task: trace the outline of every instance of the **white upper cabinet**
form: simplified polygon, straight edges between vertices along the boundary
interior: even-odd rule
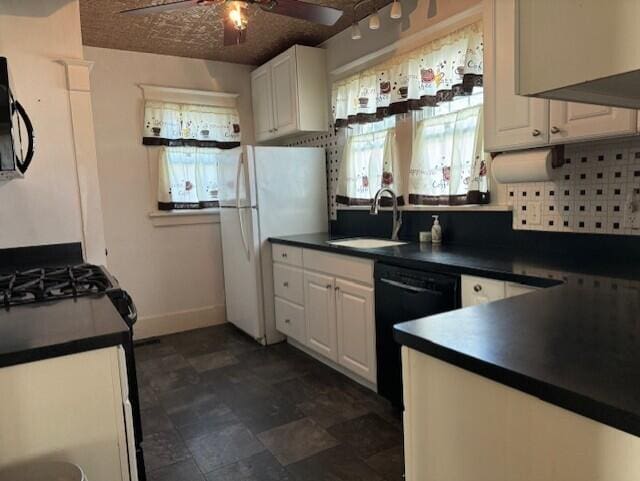
[[[484,60],[485,150],[492,152],[532,148],[558,143],[565,143],[636,134],[638,130],[638,121],[636,111],[627,109],[528,97],[517,95],[519,66],[522,62],[522,49],[518,49],[518,0],[484,0]],[[553,77],[554,67],[539,68],[538,77]],[[531,5],[536,2],[523,2]]]
[[[527,98],[515,95],[515,41],[515,0],[485,0],[484,11],[484,75],[485,148],[488,152],[542,146],[549,142],[549,103],[545,100]]]
[[[271,90],[272,90],[271,81],[271,74],[269,66],[265,65],[252,72],[252,89],[253,111],[255,130],[255,135],[257,139],[266,138],[274,132],[274,120]]]
[[[640,47],[640,30],[637,25],[640,14],[640,1],[629,0],[518,0],[517,17],[517,41],[518,49],[517,92],[522,95],[529,95],[551,99],[640,109]]]
[[[637,131],[637,114],[634,110],[605,106],[559,101],[550,101],[550,143],[563,143],[569,140],[575,141],[580,140],[625,135],[634,135]]]
[[[262,143],[297,133],[308,132],[325,132],[328,128],[328,92],[325,53],[322,49],[295,45],[252,72],[252,94],[256,140]]]
[[[288,50],[272,60],[271,67],[273,87],[272,86],[275,127],[275,131],[277,135],[285,135],[295,131],[297,123],[297,107],[296,60],[294,50]]]

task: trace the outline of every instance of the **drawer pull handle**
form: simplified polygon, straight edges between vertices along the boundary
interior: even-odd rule
[[[473,288],[475,292],[480,292],[482,290],[482,286],[480,284],[476,284]]]
[[[338,287],[337,285],[334,289],[336,290],[334,291],[339,291],[340,289],[339,285]]]
[[[532,132],[532,136],[537,137],[541,135],[541,131],[538,129],[534,129]]]
[[[554,134],[558,134],[561,130],[556,126],[552,126],[550,130],[551,133]]]
[[[326,289],[331,289],[333,286],[331,284],[327,284],[329,285],[326,285]]]
[[[281,256],[283,258],[287,258],[287,253],[282,253]]]
[[[290,324],[291,320],[290,322],[290,319],[285,319],[285,321],[284,322],[288,324]]]
[[[286,281],[284,283],[283,281],[283,285],[286,289],[286,287],[289,287],[289,283]]]

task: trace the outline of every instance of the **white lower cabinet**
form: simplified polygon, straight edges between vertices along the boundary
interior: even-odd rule
[[[506,295],[505,286],[505,282],[498,280],[462,275],[462,307],[465,307],[492,302],[497,300],[504,299]]]
[[[275,297],[275,309],[276,329],[285,335],[298,341],[304,343],[306,338],[306,325],[305,320],[304,307],[278,297]]]
[[[2,408],[0,412],[0,469],[44,459],[53,459],[80,465],[89,481],[138,481],[135,451],[132,412],[129,397],[125,357],[122,347],[110,347],[0,368],[0,391],[2,395]]]
[[[305,311],[307,338],[306,343],[309,348],[336,362],[338,361],[337,348],[335,294],[335,279],[330,276],[317,273],[305,272],[304,277]]]
[[[362,379],[375,385],[376,381],[375,321],[373,277],[373,262],[365,259],[305,249],[295,256],[281,251],[276,243],[273,250],[280,255],[274,255],[275,312],[277,330],[300,343],[310,350],[333,362]]]
[[[637,481],[640,477],[640,438],[597,422],[514,389],[412,349],[403,346],[402,359],[404,394],[404,421],[405,481]]]
[[[336,299],[338,351],[338,363],[369,381],[375,382],[376,376],[375,343],[374,302],[374,292],[373,287],[365,286],[341,279],[336,279]]]
[[[493,302],[494,301],[528,293],[538,289],[537,288],[517,283],[479,277],[473,276],[463,275],[461,284],[462,300],[462,307],[465,307]]]

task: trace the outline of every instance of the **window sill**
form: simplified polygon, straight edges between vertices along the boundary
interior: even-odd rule
[[[483,205],[475,204],[473,205],[462,205],[458,206],[444,205],[407,205],[398,207],[400,211],[449,212],[505,212],[512,211],[513,207],[510,205],[491,205],[493,204]],[[370,206],[350,206],[338,205],[336,210],[370,210]],[[381,210],[392,210],[392,207],[380,207]]]
[[[220,208],[211,208],[209,209],[185,210],[159,211],[153,211],[148,214],[152,224],[156,227],[183,225],[210,224],[215,224],[220,222],[219,216]]]

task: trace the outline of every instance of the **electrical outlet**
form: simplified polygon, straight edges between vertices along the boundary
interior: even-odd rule
[[[532,225],[540,225],[542,221],[542,217],[541,212],[542,206],[541,202],[529,202],[528,207],[529,211],[527,215]]]
[[[628,194],[625,209],[626,209],[625,213],[626,227],[632,230],[640,230],[640,188],[633,188]]]

